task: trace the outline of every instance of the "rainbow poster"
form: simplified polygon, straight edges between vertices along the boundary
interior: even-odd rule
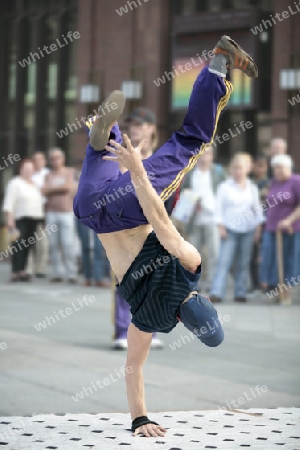
[[[199,73],[207,65],[196,57],[192,58],[175,58],[172,69],[172,110],[187,108],[193,85]],[[231,79],[234,86],[234,90],[229,102],[229,106],[236,107],[249,107],[253,106],[253,84],[251,79],[241,72],[235,69],[231,74]],[[168,77],[171,77],[170,72]]]
[[[205,66],[204,62],[201,63],[197,58],[181,58],[175,60],[172,70],[175,77],[174,77],[172,85],[172,109],[182,109],[187,107],[192,89],[194,83],[199,73]]]

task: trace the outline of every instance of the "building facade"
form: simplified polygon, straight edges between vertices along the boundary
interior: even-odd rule
[[[66,151],[68,162],[72,163],[83,158],[86,139],[81,118],[90,114],[112,89],[120,89],[124,81],[138,82],[141,88],[141,95],[127,101],[125,115],[136,105],[146,105],[157,113],[160,140],[164,141],[173,130],[180,126],[186,107],[193,80],[203,65],[208,62],[208,54],[221,34],[228,34],[239,41],[258,61],[260,76],[253,82],[235,71],[231,74],[235,87],[235,93],[216,132],[219,137],[231,130],[232,139],[217,144],[217,158],[225,163],[234,151],[247,151],[253,154],[267,150],[271,137],[282,136],[288,140],[290,150],[299,171],[298,143],[300,139],[300,101],[293,106],[287,101],[297,94],[297,90],[281,89],[280,74],[283,69],[300,69],[300,15],[295,8],[286,19],[275,21],[275,14],[289,9],[289,0],[165,0],[161,1],[129,0],[4,0],[0,3],[1,62],[0,81],[0,150],[3,160],[11,153],[26,157],[38,149],[47,152],[50,147],[58,146]],[[9,167],[0,171],[0,193],[1,201],[4,188],[14,169]],[[83,86],[99,87],[96,97],[86,101],[81,96]],[[238,133],[241,122],[250,122],[253,126],[246,131]],[[192,67],[181,74],[179,66]]]

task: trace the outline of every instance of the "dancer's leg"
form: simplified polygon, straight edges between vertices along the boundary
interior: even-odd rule
[[[178,187],[187,172],[193,169],[199,158],[205,151],[208,146],[212,143],[216,130],[219,118],[222,111],[228,102],[233,89],[232,84],[225,79],[210,72],[208,66],[200,74],[195,82],[191,97],[187,114],[185,117],[182,130],[175,132],[169,141],[151,157],[144,163],[146,170],[154,173],[155,177],[152,183],[157,192],[161,197],[163,201],[167,200]]]
[[[207,146],[211,145],[221,112],[227,103],[233,89],[231,83],[222,77],[210,72],[206,67],[198,77],[195,83],[191,97],[187,114],[181,130],[174,133],[169,141],[165,144],[152,156],[143,162],[153,186],[161,197],[163,201],[167,200],[178,187],[185,174],[194,167],[198,159],[203,153]],[[139,204],[135,191],[139,186],[133,186],[129,172],[121,174],[115,162],[103,160],[102,158],[107,152],[96,152],[89,148],[81,177],[78,192],[74,202],[74,212],[83,222],[97,233],[103,233],[117,231],[147,224],[147,221]]]
[[[97,117],[95,116],[86,122],[86,128],[90,141],[86,149],[86,155],[83,164],[77,193],[74,199],[74,212],[77,218],[89,217],[96,208],[97,201],[102,191],[105,191],[105,187],[110,181],[115,180],[121,175],[118,165],[102,159],[108,152],[103,150],[109,139],[113,139],[120,143],[122,142],[121,134],[118,126],[116,122],[121,115],[123,111],[125,103],[125,98],[122,92],[118,91],[113,91],[102,104],[99,108]]]
[[[143,162],[145,168],[151,180],[153,186],[164,201],[168,199],[180,184],[185,174],[194,167],[198,159],[212,142],[221,112],[226,105],[230,97],[233,88],[230,82],[225,79],[210,72],[208,67],[201,72],[196,81],[190,99],[188,111],[183,123],[182,129],[174,133],[170,139],[156,152],[149,158]],[[128,192],[131,184],[130,173],[126,172],[113,183],[110,186],[112,190],[118,191],[127,187]],[[122,199],[124,203],[124,211],[131,206],[126,200],[125,194]]]
[[[144,166],[151,179],[153,186],[164,201],[168,199],[180,184],[185,174],[194,167],[198,159],[213,140],[219,118],[222,110],[226,105],[233,89],[231,83],[225,79],[227,65],[232,68],[237,67],[244,71],[249,71],[249,76],[257,76],[257,72],[251,59],[235,42],[225,36],[219,42],[215,52],[220,54],[216,55],[212,63],[213,69],[205,68],[198,77],[195,83],[191,97],[187,114],[181,130],[174,133],[169,141],[164,145],[151,157],[144,161]],[[101,157],[106,152],[97,152],[101,162],[95,170],[93,182],[89,180],[88,174],[84,172],[85,190],[78,186],[81,193],[81,205],[78,204],[78,196],[75,200],[74,209],[76,216],[86,220],[86,224],[98,233],[117,231],[128,228],[133,228],[147,223],[134,191],[139,187],[132,184],[129,171],[121,176],[117,169],[113,170],[111,165],[107,165],[108,170],[112,172],[105,176],[104,162]],[[96,179],[99,170],[100,182]],[[237,61],[234,66],[232,60]],[[244,63],[239,65],[241,59]],[[105,162],[113,164],[110,160]]]
[[[99,195],[107,183],[115,180],[122,175],[121,174],[118,165],[110,161],[103,160],[103,156],[107,155],[108,151],[97,151],[88,143],[86,150],[86,155],[83,164],[77,193],[74,199],[74,209],[75,215],[79,218],[88,216],[95,208],[94,204],[99,200]],[[114,125],[110,134],[110,139],[114,139],[121,144],[122,141],[121,134],[118,125]]]
[[[185,174],[194,167],[198,159],[204,152],[207,146],[211,144],[214,137],[221,112],[226,105],[232,92],[233,88],[230,82],[226,80],[226,73],[228,68],[237,68],[251,77],[257,77],[258,71],[254,61],[238,44],[227,36],[223,36],[214,50],[215,56],[208,67],[202,70],[194,85],[190,100],[187,114],[184,120],[182,129],[173,134],[170,140],[149,158],[143,162],[147,172],[151,177],[153,186],[164,201],[168,199],[180,184]],[[130,180],[130,174],[126,173],[113,184],[115,189],[126,187]],[[127,206],[133,207],[127,202],[122,211],[126,212]]]

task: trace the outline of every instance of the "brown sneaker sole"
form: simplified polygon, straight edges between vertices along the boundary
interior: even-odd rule
[[[125,106],[126,99],[122,91],[116,90],[112,92],[100,106],[98,110],[99,116],[95,121],[91,128],[90,135],[90,142],[92,146],[95,150],[104,150],[105,146],[107,145],[111,129],[113,125],[119,118],[122,114]],[[102,114],[104,110],[106,113]],[[111,107],[114,106],[114,109]]]
[[[257,78],[258,74],[258,70],[257,66],[252,57],[248,54],[232,39],[228,36],[224,35],[218,43],[214,51],[215,54],[222,54],[226,55],[229,59],[230,63],[230,69],[238,69],[245,73],[248,76],[252,78]]]

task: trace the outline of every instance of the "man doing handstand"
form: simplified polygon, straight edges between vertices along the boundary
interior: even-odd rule
[[[90,140],[87,148],[78,189],[74,202],[74,214],[85,224],[97,233],[106,251],[112,268],[118,279],[117,289],[131,306],[132,320],[128,332],[127,366],[132,368],[126,373],[127,396],[132,419],[132,431],[149,437],[163,436],[166,431],[163,427],[148,419],[145,403],[142,368],[149,351],[153,332],[169,333],[180,321],[206,345],[212,347],[218,346],[223,341],[224,333],[215,309],[208,299],[198,294],[198,282],[201,271],[201,257],[197,250],[180,235],[166,213],[164,203],[180,184],[185,174],[194,167],[198,159],[213,140],[220,114],[227,103],[233,88],[230,82],[226,80],[227,70],[237,68],[252,77],[257,77],[257,68],[252,58],[227,36],[223,36],[214,50],[215,55],[209,66],[202,70],[194,85],[183,126],[151,157],[142,161],[140,152],[143,142],[134,149],[128,137],[124,136],[126,147],[122,146],[122,137],[116,121],[122,114],[125,102],[123,94],[119,91],[112,92],[104,104],[115,104],[115,109],[109,108],[109,114],[96,117],[87,122]],[[125,167],[127,171],[119,169]]]

